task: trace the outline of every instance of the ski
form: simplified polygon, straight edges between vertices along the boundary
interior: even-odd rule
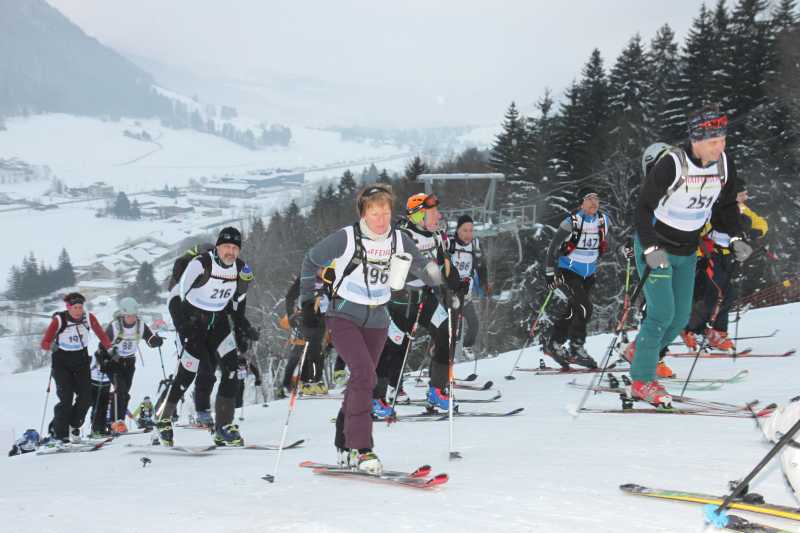
[[[92,452],[101,449],[106,443],[111,441],[111,438],[93,443],[83,443],[65,444],[43,447],[36,452],[36,455],[48,455],[62,453]]]
[[[730,531],[749,533],[793,533],[790,531],[763,524],[756,523],[735,515],[728,515],[728,522],[724,529]]]
[[[129,443],[124,446],[132,449],[131,451],[143,453],[159,453],[181,454],[189,456],[201,456],[212,455],[212,452],[217,449],[217,445],[199,446],[170,446],[146,444],[133,444]]]
[[[740,371],[736,374],[728,378],[694,378],[689,381],[689,384],[717,383],[722,384],[729,384],[738,383],[744,381],[749,374],[749,370],[745,369]],[[659,378],[659,382],[676,383],[684,383],[685,380],[677,377],[675,378]]]
[[[745,405],[737,405],[724,402],[719,402],[678,395],[671,395],[672,401],[706,409],[729,411],[738,411],[749,412],[748,406],[756,405],[757,399]],[[570,386],[580,389],[585,390],[589,389],[595,392],[611,393],[622,395],[634,401],[644,401],[636,398],[632,398],[626,389],[618,387],[598,386],[592,387],[573,381],[566,383]]]
[[[406,478],[423,478],[428,476],[433,468],[429,465],[422,465],[413,471],[409,472],[386,470],[383,471],[382,475],[387,477]],[[342,470],[346,470],[350,471],[351,469],[337,465],[314,462],[307,460],[300,463],[299,466],[305,468],[310,468],[314,469],[321,468]]]
[[[792,349],[784,352],[764,353],[753,353],[749,350],[742,352],[734,353],[720,352],[700,353],[700,358],[720,359],[753,358],[775,358],[788,357],[793,355],[796,353],[796,349]],[[696,357],[696,352],[678,353],[670,353],[667,355],[675,357]]]
[[[430,412],[426,412],[410,415],[398,415],[386,421],[390,422],[408,421],[412,422],[419,421],[445,421],[449,419],[448,413],[436,411]],[[453,416],[458,418],[467,417],[492,417],[496,418],[513,416],[522,412],[525,408],[517,408],[507,412],[469,412],[455,411]]]
[[[699,382],[691,381],[686,385],[686,390],[695,391],[712,391],[717,390],[723,387],[724,383],[715,381],[697,381]],[[685,382],[679,378],[660,378],[659,381],[663,383],[666,388],[677,387],[683,387]],[[606,380],[612,388],[619,388],[619,380],[612,375],[609,375]],[[629,376],[623,374],[622,380],[627,387],[631,382]]]
[[[318,466],[309,466],[307,461],[299,466],[310,468],[316,474],[353,479],[360,479],[378,483],[391,484],[412,488],[425,489],[429,489],[446,483],[449,479],[448,475],[444,473],[438,474],[430,478],[426,476],[430,471],[430,467],[426,465],[423,467],[428,469],[424,475],[419,475],[420,468],[411,473],[396,472],[390,471],[379,474],[372,474],[352,469],[348,467],[342,467],[331,465],[321,465],[314,463]]]
[[[579,374],[601,373],[603,369],[574,368],[566,369],[550,367],[530,367],[532,368],[517,367],[516,371],[533,373],[535,375],[556,375]],[[628,372],[630,368],[609,368],[604,371],[607,373],[617,373]]]
[[[752,347],[735,352],[717,351],[701,351],[699,357],[702,358],[735,357],[745,357],[752,353]],[[686,352],[667,352],[666,356],[675,357],[693,358],[697,356],[697,351],[690,351]]]
[[[488,381],[482,385],[472,385],[465,383],[455,383],[455,389],[467,390],[480,391],[490,390],[493,385],[493,381]],[[430,385],[423,383],[416,383],[415,387],[422,388],[426,388]]]
[[[743,411],[723,411],[693,408],[673,408],[652,407],[648,408],[611,409],[597,408],[584,408],[580,410],[581,413],[604,414],[640,414],[673,415],[688,415],[718,417],[741,418],[752,419],[753,415]],[[757,412],[755,416],[760,417],[769,416],[775,409],[774,403],[772,405]]]
[[[465,403],[489,403],[497,401],[501,399],[502,395],[499,390],[494,396],[490,398],[480,399],[472,399],[458,398],[456,402],[460,404]],[[411,399],[403,402],[399,401],[398,400],[397,405],[414,405],[427,406],[427,399]]]
[[[780,330],[776,329],[769,334],[761,335],[744,336],[734,337],[729,337],[730,340],[736,342],[744,340],[761,339],[774,337]],[[676,346],[681,345],[686,346],[682,341],[678,341],[669,344],[672,346]]]
[[[208,425],[203,424],[191,423],[181,423],[177,424],[174,424],[174,427],[180,428],[191,429],[200,429],[208,431],[212,431],[212,427]]]
[[[260,444],[256,443],[254,444],[246,444],[243,446],[217,446],[211,449],[222,450],[270,450],[275,451],[279,449],[279,444]],[[302,446],[305,442],[304,438],[283,446],[283,450],[298,448]]]
[[[635,484],[625,484],[620,486],[621,490],[629,494],[669,500],[679,501],[703,504],[711,504],[720,505],[726,497],[707,494],[651,488]],[[785,518],[793,520],[800,520],[800,510],[794,507],[756,502],[746,497],[742,499],[732,501],[729,508]]]

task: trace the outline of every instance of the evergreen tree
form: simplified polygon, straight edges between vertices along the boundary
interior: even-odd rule
[[[155,279],[153,267],[150,263],[145,262],[140,265],[134,282],[129,288],[126,294],[135,298],[139,303],[146,304],[151,304],[159,302],[158,295],[160,289]]]
[[[129,200],[126,194],[122,190],[118,194],[111,212],[117,217],[122,218],[126,218],[130,217],[131,205]]]
[[[390,184],[391,183],[391,179],[388,173],[387,169],[383,168],[380,173],[377,180],[378,182],[386,184]]]
[[[681,94],[677,96],[684,113],[684,138],[685,136],[685,114],[689,111],[699,108],[706,104],[717,101],[716,85],[718,81],[718,74],[713,71],[715,61],[712,54],[716,47],[711,15],[705,6],[701,4],[699,16],[694,19],[689,31],[685,45],[681,64],[683,68],[681,72]]]
[[[428,167],[418,155],[413,158],[414,159],[407,164],[405,168],[405,176],[406,180],[411,181],[416,181],[419,176],[428,172]]]
[[[22,275],[20,269],[16,266],[11,266],[7,280],[7,297],[11,299],[20,299],[21,287],[21,281]]]
[[[526,140],[524,118],[520,116],[516,104],[512,101],[504,117],[503,130],[496,138],[491,151],[490,164],[494,169],[512,179],[525,175],[524,156],[526,145]]]
[[[653,137],[646,141],[651,142],[659,140],[669,143],[675,143],[685,137],[685,126],[686,102],[681,102],[681,84],[678,45],[675,41],[675,35],[670,26],[665,24],[658,31],[650,46],[649,55],[649,72],[652,88],[652,131]]]
[[[582,177],[601,169],[606,153],[606,139],[605,124],[608,118],[608,83],[604,69],[603,62],[599,49],[594,49],[588,61],[583,70],[583,76],[579,86],[580,104],[586,126],[583,132],[585,145],[587,149],[585,156],[577,161],[575,171]]]
[[[58,283],[57,288],[74,286],[76,282],[76,276],[69,256],[65,248],[62,248],[58,260],[58,265],[56,271],[56,275]]]
[[[340,198],[353,198],[358,187],[353,174],[348,168],[343,174],[338,184],[337,193]]]

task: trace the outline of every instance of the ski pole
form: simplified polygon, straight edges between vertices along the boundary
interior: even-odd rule
[[[48,379],[48,384],[46,390],[46,397],[44,405],[43,412],[40,425],[40,430],[39,434],[40,436],[44,434],[43,432],[44,422],[47,410],[48,400],[49,402],[49,396],[51,389],[51,385],[53,374],[53,370],[51,365],[51,370]]]
[[[555,290],[551,289],[548,293],[541,307],[540,308],[536,318],[533,322],[529,333],[529,337],[519,352],[509,375],[505,376],[505,380],[512,380],[517,379],[512,375],[516,369],[524,350],[528,348],[535,338],[536,329]]]
[[[646,266],[640,280],[635,288],[626,308],[624,307],[621,317],[616,326],[612,340],[607,349],[603,361],[602,371],[593,379],[589,388],[587,388],[573,415],[577,417],[585,404],[591,391],[596,387],[606,370],[607,370],[611,355],[615,347],[624,328],[631,307],[638,297],[644,286],[650,274],[651,270],[649,266]]]
[[[162,371],[163,378],[166,379],[166,374],[164,365],[162,352],[161,347],[162,346],[158,346],[158,349],[159,355]]]
[[[632,269],[631,259],[627,257],[626,271],[625,292],[623,300],[623,307],[621,323],[618,323],[615,333],[614,346],[618,341],[620,333],[624,334],[624,328],[631,305],[631,300],[629,291]],[[604,359],[604,363],[599,376],[598,384],[602,383],[603,376],[607,368],[608,361],[610,358],[610,351]],[[649,277],[649,268],[645,270],[644,278]],[[634,291],[634,299],[638,296],[638,292]],[[639,284],[643,287],[643,281]],[[637,289],[641,290],[638,286]]]
[[[800,430],[800,420],[798,420],[786,433],[782,435],[778,441],[772,448],[756,466],[745,478],[741,480],[737,486],[723,501],[719,506],[715,508],[714,504],[706,506],[705,514],[707,520],[721,527],[725,527],[728,521],[728,517],[724,512],[735,498],[747,487],[749,483],[769,462],[781,449],[791,442],[794,443],[792,439],[795,434]]]
[[[454,408],[455,396],[454,391],[455,387],[454,372],[455,340],[453,338],[452,315],[452,309],[448,309],[448,324],[450,345],[449,348],[449,367],[448,371],[449,387],[448,417],[449,419],[449,460],[462,458],[462,454],[454,449]],[[462,303],[458,309],[458,318],[456,322],[457,331],[460,327],[462,314],[461,313]]]
[[[278,472],[283,446],[284,446],[291,417],[295,407],[300,380],[300,376],[310,342],[306,341],[300,360],[293,375],[293,386],[288,408],[287,418],[283,429],[278,452],[272,474],[267,474],[261,478],[273,484]]]
[[[420,293],[420,301],[417,307],[417,313],[413,324],[407,339],[407,343],[396,386],[395,388],[391,406],[393,412],[395,407],[399,391],[403,381],[403,374],[406,364],[411,345],[414,341],[419,322],[420,316],[422,313],[425,301],[424,294]]]

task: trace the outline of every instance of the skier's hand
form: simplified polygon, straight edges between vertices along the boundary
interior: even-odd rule
[[[153,348],[161,347],[163,344],[163,338],[162,338],[158,335],[153,335],[148,342],[148,345]]]
[[[563,280],[562,276],[558,273],[554,271],[549,271],[545,273],[546,281],[546,285],[548,289],[553,290],[557,288],[563,284]]]
[[[257,378],[254,383],[256,387],[258,387],[262,385],[262,381],[261,380]]]
[[[732,248],[736,261],[743,263],[749,258],[753,251],[751,246],[746,242],[740,238],[735,237],[731,239],[730,246]]]
[[[654,246],[645,251],[644,255],[647,265],[652,269],[656,269],[667,268],[669,265],[668,254],[662,249],[660,247]]]
[[[619,252],[626,260],[631,260],[634,256],[634,249],[631,243],[626,243],[620,247]]]
[[[458,310],[461,306],[461,298],[457,292],[449,291],[443,285],[441,295],[442,293],[442,300],[447,308],[454,310]]]

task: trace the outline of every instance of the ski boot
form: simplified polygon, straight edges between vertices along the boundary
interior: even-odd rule
[[[314,384],[316,388],[316,391],[317,395],[328,395],[329,391],[329,389],[327,385],[326,385],[324,381],[319,381]]]
[[[643,400],[657,407],[672,408],[672,399],[666,389],[655,380],[647,382],[636,380],[632,382],[630,389],[630,396],[635,399]]]
[[[171,418],[162,418],[157,421],[156,426],[160,443],[165,446],[173,446],[174,442],[173,440],[174,436],[173,431],[172,422]]]
[[[218,446],[239,447],[244,446],[244,440],[239,431],[238,425],[234,424],[228,424],[218,429],[217,430],[214,435],[214,444]]]
[[[124,421],[122,420],[117,420],[111,424],[111,429],[112,433],[117,434],[122,434],[127,433],[128,429]]]
[[[349,463],[350,467],[358,471],[377,476],[381,474],[383,470],[382,464],[376,454],[371,450],[364,450],[364,451],[354,449],[350,450]]]
[[[299,386],[299,394],[303,396],[318,396],[318,391],[316,383],[310,382],[302,382]]]
[[[337,465],[342,468],[350,468],[350,456],[351,450],[347,448],[337,448]]]
[[[196,413],[195,422],[198,426],[203,426],[209,428],[213,428],[214,424],[213,418],[209,410],[201,410]]]
[[[345,385],[347,381],[347,374],[346,370],[342,369],[343,370],[335,370],[333,374],[333,381],[335,385],[340,387]]]
[[[372,415],[373,419],[379,420],[383,420],[396,417],[396,413],[394,409],[386,402],[382,399],[372,399]]]
[[[598,367],[596,362],[586,351],[582,344],[571,342],[569,352],[569,362],[590,369],[597,369]]]
[[[680,334],[680,336],[689,351],[698,351],[698,345],[697,340],[695,334],[691,331],[687,330],[683,330]]]
[[[69,443],[71,443],[76,444],[81,442],[80,429],[81,428],[71,427],[70,428]]]
[[[728,336],[727,332],[718,330],[711,328],[705,328],[705,337],[707,342],[710,347],[723,351],[734,351],[734,343]]]
[[[426,400],[429,408],[432,409],[440,409],[444,411],[448,411],[450,406],[450,397],[442,389],[436,388],[429,384],[429,387]],[[456,408],[454,404],[454,410]]]
[[[657,363],[656,372],[658,378],[675,378],[676,376],[675,372],[662,360]]]
[[[542,349],[543,353],[547,355],[557,362],[564,370],[570,369],[569,354],[565,348],[561,344],[557,343],[552,339],[548,339]]]

